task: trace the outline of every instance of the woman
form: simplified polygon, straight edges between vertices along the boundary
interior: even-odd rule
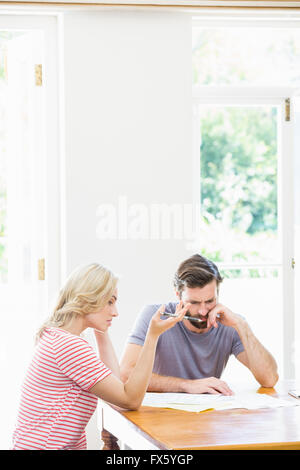
[[[162,307],[157,311],[150,322],[145,342],[138,361],[132,373],[125,384],[120,379],[119,364],[108,335],[108,330],[114,317],[118,315],[116,306],[117,298],[117,278],[106,268],[98,264],[92,264],[76,269],[70,276],[61,292],[55,309],[51,317],[40,329],[37,336],[38,341],[35,353],[24,380],[16,428],[13,435],[13,449],[86,449],[85,428],[95,409],[99,398],[126,409],[139,409],[146,391],[152,370],[156,346],[159,335],[181,321],[190,305],[179,304],[176,312],[178,316],[161,320]],[[87,328],[94,328],[100,358],[86,340],[79,335]]]

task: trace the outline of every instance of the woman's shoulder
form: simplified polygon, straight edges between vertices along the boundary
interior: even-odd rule
[[[87,340],[83,337],[78,335],[73,334],[62,328],[56,327],[46,327],[43,333],[42,339],[47,340],[47,339],[51,341],[56,344],[66,344],[64,345],[70,344],[87,345],[89,344]]]

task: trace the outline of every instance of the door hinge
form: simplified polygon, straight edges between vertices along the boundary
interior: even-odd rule
[[[45,280],[45,259],[43,258],[38,260],[38,280]]]
[[[290,121],[290,98],[286,98],[288,99],[285,99],[285,121]]]
[[[35,67],[35,71],[34,69],[35,75],[35,85],[38,86],[42,86],[42,64],[36,64]]]
[[[293,270],[295,267],[295,260],[296,259],[292,258],[292,261],[291,264]]]

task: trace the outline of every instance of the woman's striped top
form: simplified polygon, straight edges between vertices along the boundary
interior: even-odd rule
[[[54,449],[86,449],[86,441],[85,428],[97,405],[97,397],[88,391],[91,387],[112,373],[98,357],[95,351],[85,339],[67,332],[59,328],[46,328],[36,348],[35,353],[24,380],[16,426],[13,435],[13,449]]]

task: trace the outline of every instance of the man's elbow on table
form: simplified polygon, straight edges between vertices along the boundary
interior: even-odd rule
[[[278,381],[279,380],[279,376],[277,372],[271,377],[265,378],[264,380],[260,381],[261,386],[265,388],[273,388]]]

